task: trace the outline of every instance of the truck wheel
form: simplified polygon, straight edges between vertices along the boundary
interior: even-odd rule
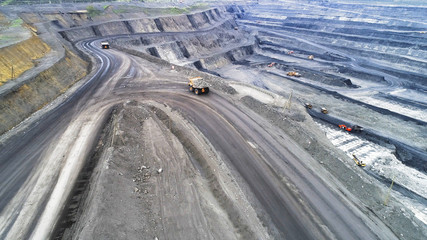
[[[194,91],[196,95],[199,95],[199,89],[195,89]]]
[[[205,91],[206,94],[210,93],[209,92],[209,88],[206,88]]]
[[[190,86],[189,89],[190,92],[193,92],[194,90],[192,86]]]

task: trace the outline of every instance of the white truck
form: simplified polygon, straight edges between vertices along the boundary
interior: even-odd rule
[[[104,49],[109,49],[110,47],[109,43],[106,41],[101,41],[101,48]]]

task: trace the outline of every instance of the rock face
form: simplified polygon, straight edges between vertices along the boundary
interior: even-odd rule
[[[208,31],[197,32],[189,34],[185,33],[163,36],[149,35],[140,37],[136,36],[132,38],[115,38],[111,41],[114,45],[136,50],[143,53],[146,53],[178,65],[186,65],[201,70],[205,69],[212,70],[242,59],[254,52],[253,46],[254,40],[245,33],[234,30],[235,25],[234,21],[226,20],[223,24]]]
[[[225,18],[224,10],[213,9],[204,12],[186,15],[182,15],[170,17],[148,18],[116,21],[103,23],[91,26],[77,28],[61,31],[60,34],[66,39],[73,42],[92,37],[105,37],[115,35],[128,34],[143,33],[166,32],[178,32],[191,31],[212,26]]]
[[[64,92],[77,81],[86,75],[88,64],[71,51],[66,51],[66,55],[50,68],[42,72],[14,90],[0,97],[0,133],[3,133],[18,124],[32,113],[38,110],[45,105],[52,101],[57,97]]]
[[[11,79],[11,72],[12,66],[14,70],[14,74],[13,78],[17,78],[25,71],[34,67],[36,63],[35,60],[39,59],[45,55],[46,53],[50,51],[50,47],[37,36],[33,35],[32,37],[26,40],[10,46],[2,48],[0,48],[0,75],[2,76],[0,80],[0,85],[7,81]]]

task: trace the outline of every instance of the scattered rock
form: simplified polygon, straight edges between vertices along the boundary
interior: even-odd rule
[[[161,168],[160,167],[157,171],[159,174],[163,172],[163,169]]]

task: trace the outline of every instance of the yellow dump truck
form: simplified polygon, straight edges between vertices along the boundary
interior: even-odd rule
[[[202,77],[196,77],[192,78],[189,78],[188,86],[190,92],[194,92],[197,95],[201,94],[205,94],[209,93],[209,86],[204,80]]]
[[[301,76],[300,73],[293,71],[291,71],[287,73],[287,77],[288,76],[300,77]]]

